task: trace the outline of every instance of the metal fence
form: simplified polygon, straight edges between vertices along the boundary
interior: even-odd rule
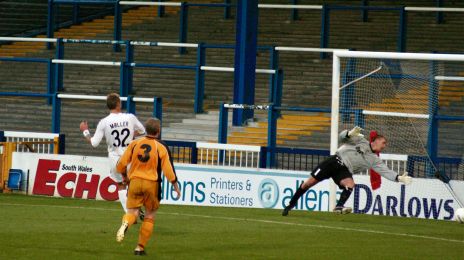
[[[252,146],[229,144],[202,143],[179,141],[166,141],[171,150],[171,154],[174,161],[180,163],[187,163],[208,165],[215,166],[228,166],[252,168],[268,168],[285,170],[304,171],[310,172],[320,163],[331,155],[329,150],[305,149],[299,148],[277,147],[272,148],[266,147]],[[381,154],[380,157],[389,168],[399,173],[408,172],[412,177],[427,178],[433,177],[429,173],[431,166],[424,163],[424,158],[416,156],[412,156],[393,154]],[[457,180],[464,180],[464,166],[462,158],[449,158],[439,157],[435,165],[437,169],[435,177],[439,178],[447,177],[446,181],[450,179]],[[271,166],[267,165],[267,157],[274,153],[275,160]],[[365,175],[369,174],[369,171],[360,174]]]
[[[206,165],[223,166],[243,167],[250,168],[260,168],[260,160],[261,146],[256,146],[242,145],[230,144],[210,143],[198,142],[197,144],[198,154],[199,158],[197,163]]]
[[[64,155],[65,136],[60,134],[52,133],[41,133],[29,132],[7,131],[0,131],[0,142],[12,142],[20,144],[16,145],[15,152],[33,152],[40,153],[53,154],[57,152]]]

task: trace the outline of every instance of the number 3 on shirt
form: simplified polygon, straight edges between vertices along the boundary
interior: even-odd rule
[[[111,134],[114,138],[113,146],[116,147],[121,147],[119,146],[125,147],[127,146],[126,141],[129,136],[130,132],[128,128],[125,128],[121,130],[121,132],[120,134],[117,130],[113,130],[111,133]],[[123,138],[121,142],[120,136],[121,137]]]
[[[147,144],[143,144],[141,147],[143,150],[144,148],[144,154],[143,156],[139,154],[138,157],[138,159],[142,162],[146,162],[150,159],[150,155],[149,154],[152,149],[152,147],[151,146]]]

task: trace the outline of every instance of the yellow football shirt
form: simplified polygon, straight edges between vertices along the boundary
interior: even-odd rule
[[[161,181],[161,171],[171,183],[176,183],[177,178],[170,154],[169,149],[165,143],[154,138],[146,136],[131,142],[120,159],[117,165],[117,171],[121,173],[125,172],[129,163],[130,165],[129,171],[127,175],[129,179],[138,178],[155,181]]]

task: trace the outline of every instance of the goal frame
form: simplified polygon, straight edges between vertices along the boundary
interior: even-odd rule
[[[338,147],[339,123],[340,96],[341,78],[341,65],[340,58],[354,58],[377,59],[415,60],[438,61],[451,61],[464,62],[464,55],[458,54],[440,54],[418,53],[379,52],[361,51],[351,51],[342,50],[338,51],[334,51],[333,54],[332,81],[332,93],[331,116],[330,154],[335,154]],[[337,186],[332,181],[330,186],[329,209],[333,209],[336,204],[336,196]],[[424,115],[410,114],[406,116],[414,117],[418,116],[424,118]],[[428,117],[430,121],[430,117]]]

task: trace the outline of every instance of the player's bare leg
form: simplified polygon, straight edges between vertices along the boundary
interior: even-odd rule
[[[117,232],[116,237],[117,242],[122,242],[125,236],[125,234],[129,228],[129,227],[135,223],[139,213],[139,209],[137,208],[130,208],[132,209],[128,209],[127,213],[123,216],[122,223],[120,227]]]
[[[319,181],[314,178],[311,176],[303,183],[302,183],[293,196],[290,201],[288,206],[285,207],[282,213],[283,216],[287,216],[289,211],[294,207],[301,196],[309,189],[318,183]]]
[[[125,213],[129,212],[128,211],[126,206],[127,200],[127,187],[125,182],[119,182],[118,184],[117,182],[118,192],[118,197],[122,207],[123,207]]]
[[[150,238],[152,234],[154,226],[156,211],[157,210],[146,210],[145,214],[145,218],[141,226],[139,233],[138,243],[137,246],[134,251],[134,255],[145,255],[145,246]]]
[[[333,210],[335,213],[342,214],[347,214],[352,212],[352,208],[348,207],[344,207],[344,205],[349,198],[354,188],[355,184],[353,179],[351,178],[346,178],[340,181],[340,186],[344,188],[340,196],[340,198],[336,206]]]

